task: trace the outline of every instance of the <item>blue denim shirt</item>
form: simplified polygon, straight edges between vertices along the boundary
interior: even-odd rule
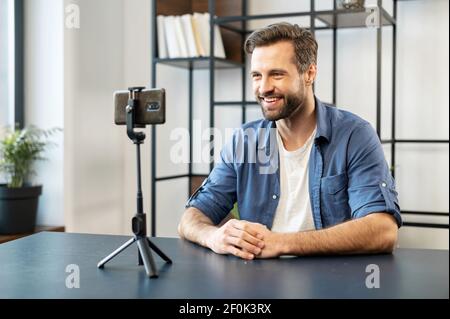
[[[317,128],[309,162],[309,192],[315,227],[319,229],[335,225],[350,219],[359,218],[375,212],[386,212],[394,216],[399,227],[402,223],[394,180],[389,170],[378,136],[368,122],[349,112],[325,104],[315,98],[315,107]],[[275,133],[276,123],[272,121],[258,120],[244,125],[234,133],[230,142],[225,145],[220,154],[220,159],[208,177],[187,202],[186,207],[196,207],[217,224],[227,216],[237,201],[240,219],[263,224],[271,229],[280,196],[278,144]]]

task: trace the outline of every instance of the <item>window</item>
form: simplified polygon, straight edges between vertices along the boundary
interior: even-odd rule
[[[0,0],[0,127],[13,126],[16,122],[19,126],[23,126],[23,0],[16,1],[12,0]]]

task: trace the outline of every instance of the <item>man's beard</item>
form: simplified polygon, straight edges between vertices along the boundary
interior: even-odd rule
[[[291,117],[295,112],[301,108],[301,104],[303,104],[303,98],[298,94],[293,94],[279,95],[270,93],[263,95],[257,95],[257,102],[260,104],[263,115],[265,119],[271,121],[275,121]],[[263,105],[263,97],[282,97],[285,102],[279,109],[275,114],[268,114],[265,109]]]

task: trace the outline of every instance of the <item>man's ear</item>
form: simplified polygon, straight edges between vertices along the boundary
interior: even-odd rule
[[[317,73],[317,68],[316,64],[311,64],[308,69],[308,70],[305,71],[303,75],[304,75],[304,79],[305,83],[306,86],[310,86],[314,83]]]

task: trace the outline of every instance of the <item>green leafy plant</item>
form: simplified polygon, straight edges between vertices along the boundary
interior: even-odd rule
[[[18,188],[22,187],[29,177],[35,173],[33,170],[33,163],[38,160],[43,160],[42,154],[50,144],[54,144],[49,142],[49,137],[61,129],[56,128],[45,130],[40,129],[34,126],[26,128],[13,130],[7,129],[3,138],[0,138],[0,174],[4,175],[7,183],[7,187],[14,188]]]

